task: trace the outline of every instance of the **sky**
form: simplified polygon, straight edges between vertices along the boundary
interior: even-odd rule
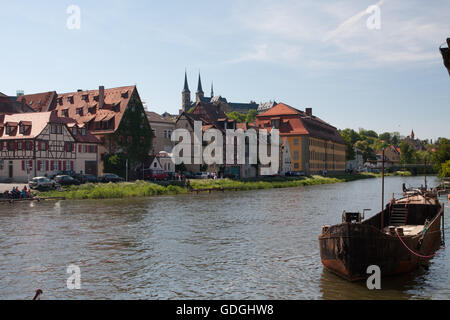
[[[417,0],[302,1],[298,0],[160,1],[80,1],[0,1],[0,91],[11,96],[21,89],[27,94],[55,90],[60,93],[98,88],[137,85],[139,94],[151,111],[177,113],[180,108],[185,69],[187,71],[191,95],[194,100],[199,71],[202,77],[203,89],[208,96],[213,81],[215,94],[225,96],[229,102],[261,102],[273,100],[301,109],[310,107],[316,115],[338,128],[365,128],[381,132],[399,132],[406,137],[413,128],[417,138],[423,139],[450,138],[450,77],[443,64],[438,48],[450,34],[450,0],[421,1]]]

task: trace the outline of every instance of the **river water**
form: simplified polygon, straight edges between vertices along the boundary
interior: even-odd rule
[[[30,299],[38,287],[44,291],[43,299],[450,299],[450,249],[439,254],[432,260],[429,270],[394,278],[383,278],[381,291],[369,291],[364,283],[350,283],[324,270],[320,262],[318,238],[322,225],[340,223],[342,211],[372,208],[371,216],[381,209],[381,179],[370,179],[340,184],[281,189],[117,200],[69,201],[0,205],[0,299]],[[394,192],[399,195],[402,183],[413,186],[421,186],[424,177],[386,177],[386,202]],[[67,267],[73,264],[79,266],[81,273],[81,290],[67,289]],[[450,223],[449,206],[446,201],[446,225]],[[428,178],[433,187],[438,181],[434,178]]]

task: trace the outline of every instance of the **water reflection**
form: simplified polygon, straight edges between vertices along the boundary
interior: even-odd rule
[[[299,188],[193,195],[169,196],[154,198],[118,200],[42,202],[32,207],[27,204],[4,205],[0,207],[0,299],[26,299],[33,295],[36,288],[43,288],[45,299],[327,299],[441,299],[450,297],[448,273],[450,254],[445,252],[433,259],[429,271],[392,279],[382,279],[382,291],[369,291],[363,283],[349,283],[324,270],[320,262],[318,239],[322,224],[339,223],[342,210],[374,209],[371,214],[375,214],[381,207],[379,178],[349,183]],[[79,265],[82,273],[82,290],[71,291],[66,288],[66,269],[69,264]],[[405,178],[394,177],[386,179],[386,194],[399,193],[403,182],[413,185],[422,184],[422,178]]]

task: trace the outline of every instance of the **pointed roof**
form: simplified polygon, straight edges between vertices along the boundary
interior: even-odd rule
[[[214,96],[213,83],[213,82],[211,82],[211,98],[215,97]]]
[[[290,106],[283,103],[278,104],[267,111],[262,113],[257,116],[261,117],[265,116],[284,115],[294,115],[303,114],[303,112]]]
[[[184,86],[183,93],[186,92],[190,92],[188,85],[187,74],[185,70],[185,75]]]
[[[203,93],[201,81],[201,76],[199,71],[198,84],[197,92],[200,93],[200,92]]]

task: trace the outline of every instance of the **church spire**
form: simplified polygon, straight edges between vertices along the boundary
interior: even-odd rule
[[[185,69],[185,74],[184,87],[183,92],[190,92],[188,85],[187,74],[186,70]]]
[[[201,76],[199,71],[198,85],[197,92],[198,93],[204,94],[203,93],[201,81]]]
[[[201,102],[204,97],[204,93],[202,89],[201,78],[200,72],[199,71],[198,86],[196,94],[196,101],[197,103]]]
[[[211,86],[211,98],[215,97],[214,96],[213,83],[212,81]]]

